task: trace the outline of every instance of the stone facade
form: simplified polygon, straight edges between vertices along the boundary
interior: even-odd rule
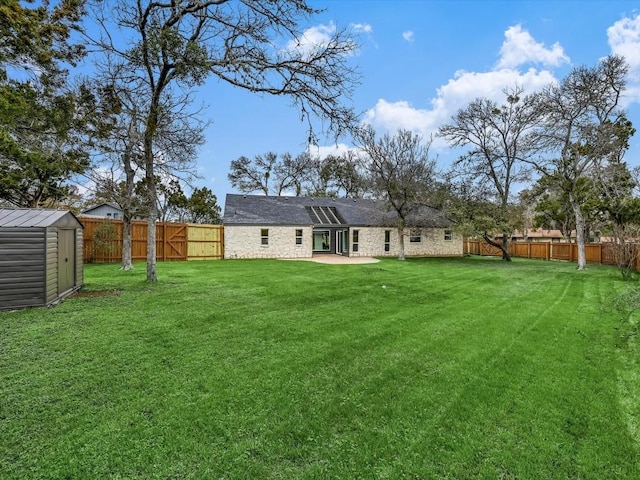
[[[462,236],[448,229],[438,228],[427,228],[414,232],[419,234],[420,242],[410,242],[410,230],[405,230],[405,256],[463,256],[463,240]],[[353,244],[353,231],[358,230],[358,251],[353,253],[353,245],[350,245],[350,256],[371,256],[376,257],[397,256],[399,251],[399,240],[397,228],[370,227],[350,228],[350,243]],[[388,233],[388,252],[385,248],[386,231]],[[447,235],[445,240],[445,232]]]
[[[313,253],[313,228],[309,226],[239,226],[227,225],[224,230],[225,246],[224,259],[257,258],[311,258]],[[392,257],[398,255],[399,242],[397,229],[378,227],[350,227],[349,232],[349,256],[359,256]],[[420,242],[410,242],[410,230],[405,230],[405,256],[461,256],[463,252],[463,237],[445,228],[429,228],[414,232],[420,236]],[[358,230],[357,252],[353,251],[354,231]],[[263,244],[263,230],[267,230],[267,245]],[[388,232],[388,251],[385,251],[385,232]],[[302,236],[296,236],[301,230]],[[296,242],[297,237],[301,243]]]
[[[255,258],[310,258],[312,254],[312,227],[288,226],[224,226],[224,259]],[[267,244],[263,245],[263,230],[267,230]],[[301,230],[303,236],[297,237],[296,235]],[[300,244],[296,243],[296,238],[300,238]]]

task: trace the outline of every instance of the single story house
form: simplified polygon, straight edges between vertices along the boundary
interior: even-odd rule
[[[224,227],[224,259],[249,258],[310,258],[315,255],[335,254],[353,257],[364,256],[398,256],[399,240],[395,213],[387,210],[383,201],[364,199],[248,195],[237,194],[227,194],[223,219]],[[439,210],[425,206],[411,221],[412,228],[405,231],[405,256],[461,256],[463,252],[463,237],[452,230],[452,223]]]
[[[96,205],[82,211],[81,215],[100,217],[114,219],[123,219],[123,209],[116,204],[112,203],[101,203],[103,204]]]

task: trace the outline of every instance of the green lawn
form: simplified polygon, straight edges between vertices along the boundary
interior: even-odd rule
[[[163,263],[158,266],[160,283],[145,284],[143,263],[132,272],[120,272],[115,264],[86,266],[86,291],[118,290],[119,294],[70,298],[54,308],[0,313],[0,478],[160,478],[289,479],[548,478],[640,479],[640,351],[633,326],[610,308],[612,297],[628,288],[615,269],[595,266],[581,273],[571,264],[516,259],[512,264],[478,257],[462,259],[385,260],[370,265],[331,265],[267,260]]]

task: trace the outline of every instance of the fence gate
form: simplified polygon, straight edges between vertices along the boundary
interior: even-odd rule
[[[163,260],[219,259],[224,257],[223,249],[224,243],[224,227],[220,225],[209,225],[157,222],[156,227],[156,259]],[[84,256],[85,262],[120,262],[122,258],[122,236],[123,224],[122,220],[92,217],[78,217],[84,227]],[[146,261],[147,231],[147,221],[135,220],[132,223],[132,260],[137,261]],[[101,229],[108,231],[109,235],[105,237],[104,232],[100,233]]]
[[[162,251],[157,253],[157,257],[163,260],[187,260],[187,224],[160,223],[158,230],[161,230],[161,238],[157,239],[156,246]]]

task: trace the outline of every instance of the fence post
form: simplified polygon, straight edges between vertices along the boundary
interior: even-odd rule
[[[551,250],[552,244],[551,242],[547,242],[546,250],[545,255],[547,261],[550,260],[551,256]]]

